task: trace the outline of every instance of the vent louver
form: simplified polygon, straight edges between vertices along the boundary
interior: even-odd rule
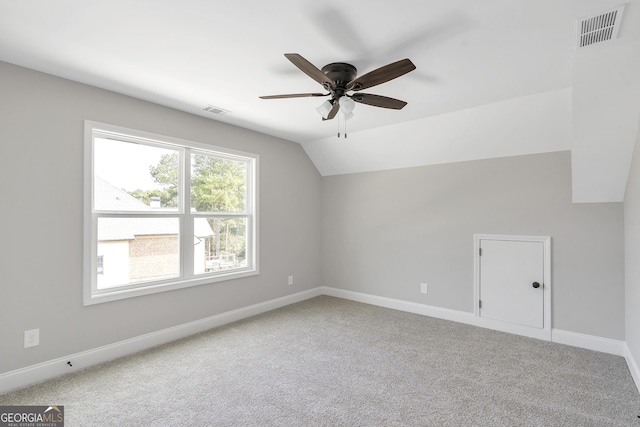
[[[229,113],[230,113],[230,111],[211,105],[207,105],[201,110],[214,114],[219,115],[223,115]]]
[[[578,34],[577,35],[577,47],[580,48],[614,39],[617,37],[618,32],[624,8],[624,4],[614,9],[602,13],[598,15],[579,19],[577,25]]]

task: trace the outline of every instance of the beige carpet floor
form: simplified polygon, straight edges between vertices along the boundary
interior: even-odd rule
[[[65,405],[66,426],[515,426],[640,426],[640,396],[622,357],[532,339],[330,297],[322,296],[43,383],[0,396],[0,405]]]

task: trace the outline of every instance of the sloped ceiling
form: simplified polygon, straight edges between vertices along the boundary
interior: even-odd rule
[[[628,162],[638,128],[638,56],[636,40],[640,40],[640,0],[627,2],[619,37],[615,41],[575,50],[575,20],[619,6],[619,0],[462,0],[373,2],[364,0],[315,2],[292,0],[217,2],[205,0],[158,1],[100,0],[0,0],[0,60],[78,81],[300,143],[322,175],[338,174],[572,149],[573,154],[574,201],[619,201],[624,192]],[[357,67],[360,75],[398,59],[410,58],[418,69],[404,76],[366,91],[405,100],[409,105],[398,111],[357,104],[354,118],[345,123],[337,119],[323,122],[315,109],[322,98],[260,100],[259,95],[323,91],[321,87],[286,60],[283,53],[299,53],[319,68],[330,62],[349,62]],[[208,104],[228,110],[228,114],[216,116],[201,110]]]

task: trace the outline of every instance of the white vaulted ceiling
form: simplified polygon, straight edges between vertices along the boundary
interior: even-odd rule
[[[109,0],[0,0],[0,60],[5,61],[300,143],[322,175],[338,174],[553,151],[573,150],[574,201],[619,201],[626,182],[625,168],[638,131],[640,56],[640,0],[627,1],[617,40],[576,50],[576,18],[597,14],[620,5],[620,0],[445,0],[436,1],[398,0],[391,2],[363,0],[317,2],[290,0],[220,2],[207,0]],[[353,119],[347,122],[348,138],[337,138],[339,120],[322,121],[315,108],[324,98],[261,100],[260,95],[322,91],[321,86],[293,66],[282,54],[299,53],[319,68],[330,62],[349,62],[357,67],[360,75],[399,59],[410,58],[418,69],[397,79],[365,91],[409,102],[400,112],[358,104]],[[208,104],[230,111],[221,117],[201,110]]]

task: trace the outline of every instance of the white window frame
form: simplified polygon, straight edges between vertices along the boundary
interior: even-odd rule
[[[189,287],[214,283],[259,274],[258,253],[258,155],[220,147],[92,121],[85,120],[84,163],[84,247],[83,304],[90,305]],[[169,148],[178,150],[180,154],[179,182],[180,190],[177,211],[134,212],[130,211],[99,211],[94,208],[94,141],[96,137],[107,137],[119,140]],[[180,262],[179,277],[170,279],[146,282],[107,289],[97,289],[97,226],[98,218],[115,218],[133,216],[160,218],[164,217],[179,218],[180,252]],[[239,213],[191,212],[190,199],[190,166],[191,153],[212,155],[218,157],[246,162],[248,166],[245,211]],[[224,218],[239,217],[247,219],[247,266],[231,270],[194,274],[193,251],[193,220],[198,217],[219,217]]]

